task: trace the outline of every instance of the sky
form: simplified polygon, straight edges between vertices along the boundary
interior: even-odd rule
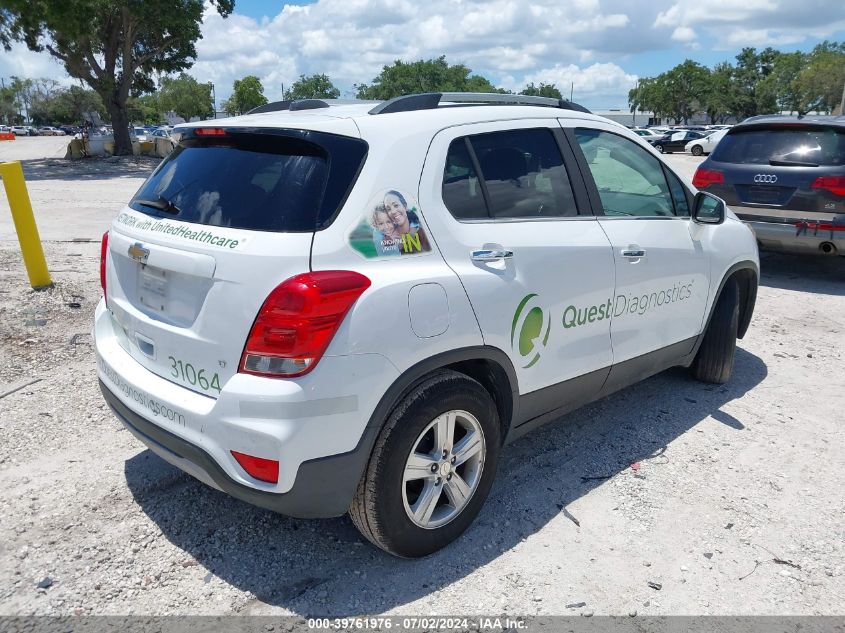
[[[368,83],[393,60],[413,61],[445,55],[449,63],[462,63],[501,87],[519,91],[527,82],[555,83],[566,97],[571,90],[575,101],[593,109],[627,108],[627,94],[639,77],[654,76],[689,58],[711,67],[721,61],[732,61],[743,46],[772,47],[785,51],[810,50],[821,40],[845,41],[845,9],[839,0],[424,0],[236,0],[235,13],[224,19],[207,6],[195,64],[187,71],[202,82],[213,81],[218,105],[231,93],[233,81],[249,74],[259,76],[269,100],[281,99],[282,89],[303,74],[326,73],[346,97],[354,97],[354,84]],[[50,77],[70,84],[61,66],[46,53],[32,53],[19,44],[10,52],[0,51],[0,76]]]

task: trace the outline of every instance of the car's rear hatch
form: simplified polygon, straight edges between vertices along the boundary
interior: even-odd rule
[[[106,297],[124,348],[144,367],[164,378],[214,398],[237,370],[244,345],[257,313],[267,295],[286,278],[308,271],[313,232],[331,224],[353,184],[368,149],[349,120],[337,124],[348,136],[298,129],[274,129],[237,127],[188,129],[176,149],[162,162],[114,222],[109,235]]]
[[[764,123],[738,126],[729,131],[718,144],[702,168],[711,172],[708,176],[712,182],[706,189],[724,199],[742,218],[774,222],[793,222],[797,219],[824,220],[845,212],[845,127],[815,122],[793,121],[780,123]]]

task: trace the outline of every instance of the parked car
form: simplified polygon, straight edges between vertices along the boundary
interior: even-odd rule
[[[162,128],[158,128],[151,133],[151,137],[154,138],[158,137],[159,138],[170,138],[170,132],[166,129]]]
[[[59,126],[59,129],[63,131],[67,136],[73,136],[80,132],[80,128],[76,126],[65,125],[63,126]]]
[[[146,128],[140,127],[134,127],[132,130],[132,134],[136,137],[139,142],[143,142],[149,140],[150,136],[150,132]]]
[[[721,384],[730,378],[737,337],[744,336],[753,312],[759,265],[754,234],[713,195],[693,192],[637,135],[570,102],[537,97],[451,93],[404,96],[377,104],[330,105],[314,100],[271,104],[264,113],[179,125],[180,144],[151,175],[103,235],[100,270],[104,296],[95,310],[94,338],[101,392],[119,420],[150,450],[212,487],[257,505],[298,517],[350,516],[363,535],[380,548],[403,557],[426,556],[456,539],[474,520],[491,489],[502,445],[575,408],[672,366],[691,367],[695,378]]]
[[[706,133],[702,138],[693,140],[688,142],[685,147],[685,151],[692,153],[695,157],[711,153],[716,144],[723,138],[728,130],[715,130]]]
[[[803,117],[773,116],[752,118],[731,128],[696,172],[693,182],[698,189],[714,193],[728,202],[740,218],[749,223],[762,247],[773,250],[812,254],[845,255],[845,116],[807,116]]]
[[[633,129],[632,131],[639,136],[640,136],[647,140],[649,139],[656,140],[664,135],[660,133],[651,129]]]
[[[35,135],[31,127],[21,125],[11,126],[11,131],[17,136],[31,136]]]
[[[38,129],[38,134],[44,136],[64,136],[65,132],[62,130],[51,126],[43,126]]]
[[[684,151],[686,145],[689,141],[702,138],[704,134],[698,131],[684,130],[680,130],[671,132],[660,138],[650,141],[653,146],[661,153],[672,153],[678,151]]]

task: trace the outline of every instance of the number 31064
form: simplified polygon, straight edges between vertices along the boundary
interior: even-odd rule
[[[205,391],[215,391],[219,394],[221,390],[218,373],[211,374],[204,369],[197,370],[191,363],[186,363],[172,356],[167,356],[170,362],[171,375],[176,378],[193,386],[198,386]]]

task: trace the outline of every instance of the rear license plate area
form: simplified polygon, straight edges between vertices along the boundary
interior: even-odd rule
[[[737,185],[736,189],[741,201],[753,204],[760,204],[781,206],[788,203],[796,190],[794,188],[768,185]]]
[[[141,304],[157,312],[165,312],[167,304],[167,294],[168,282],[167,271],[154,267],[141,265],[138,270],[138,299]]]
[[[778,203],[782,195],[781,189],[776,187],[756,186],[752,186],[748,188],[748,201],[758,203],[765,204]]]

